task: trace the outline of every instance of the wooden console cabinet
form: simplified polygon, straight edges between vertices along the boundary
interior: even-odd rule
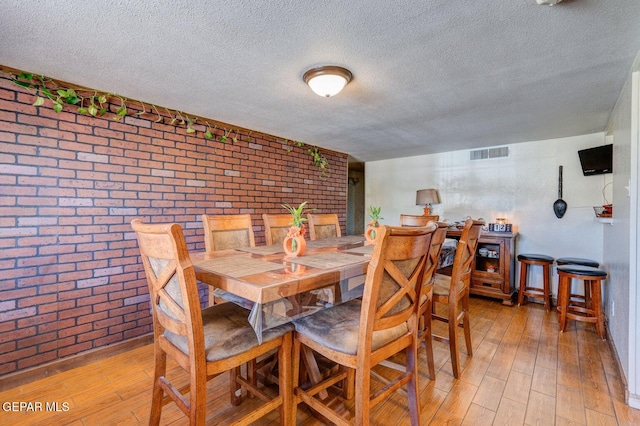
[[[480,236],[476,253],[472,266],[472,272],[470,288],[470,293],[487,297],[501,299],[504,305],[513,306],[516,294],[515,279],[515,255],[516,249],[515,244],[518,233],[487,232],[483,231]],[[459,239],[461,235],[461,230],[447,230],[447,238]],[[438,271],[440,273],[451,274],[451,266]]]

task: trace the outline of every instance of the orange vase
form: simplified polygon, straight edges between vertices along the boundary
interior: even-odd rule
[[[376,234],[377,234],[375,225],[370,227],[366,229],[364,236],[365,234],[366,243],[367,245],[375,243]]]
[[[283,241],[283,248],[285,252],[288,257],[294,257],[302,255],[306,249],[306,241],[303,236],[297,236],[293,237],[287,236]]]

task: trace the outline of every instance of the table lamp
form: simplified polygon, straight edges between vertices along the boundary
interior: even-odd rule
[[[431,215],[431,205],[436,204],[440,204],[440,200],[438,192],[436,189],[423,189],[416,192],[416,205],[424,205],[424,216]]]

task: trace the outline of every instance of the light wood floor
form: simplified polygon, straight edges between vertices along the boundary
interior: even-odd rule
[[[529,304],[522,307],[506,307],[495,301],[472,298],[472,313],[474,356],[468,359],[462,348],[463,373],[460,381],[452,378],[448,347],[435,341],[436,381],[429,380],[423,357],[421,364],[421,416],[423,425],[491,425],[625,425],[640,424],[640,412],[624,405],[623,387],[607,343],[598,340],[592,325],[570,323],[568,331],[559,335],[556,313],[546,314],[541,305]],[[148,423],[153,365],[152,345],[147,346],[0,393],[0,402],[42,402],[43,411],[15,413],[0,410],[0,424],[41,425],[135,425]],[[226,424],[258,401],[249,399],[236,408],[229,404],[227,389],[228,376],[224,375],[212,380],[208,386],[208,425]],[[392,399],[375,409],[373,425],[409,425],[404,395],[396,393]],[[166,405],[163,410],[161,424],[186,425],[186,419],[174,405]],[[304,405],[299,405],[298,425],[320,425],[321,421],[313,417]],[[69,411],[45,412],[45,402],[58,402],[61,410],[67,402]],[[278,425],[279,415],[275,413],[258,424],[265,425]],[[172,364],[171,372],[187,380],[178,368]]]

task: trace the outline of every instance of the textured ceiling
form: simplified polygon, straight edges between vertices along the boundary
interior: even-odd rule
[[[0,65],[40,74],[243,127],[351,154],[358,160],[365,161],[554,138],[603,131],[640,46],[640,0],[567,0],[553,7],[536,5],[535,0],[384,0],[318,1],[185,0],[11,1],[3,2],[0,20]],[[306,69],[325,64],[341,65],[351,70],[355,79],[337,96],[325,99],[314,94],[301,79]]]

